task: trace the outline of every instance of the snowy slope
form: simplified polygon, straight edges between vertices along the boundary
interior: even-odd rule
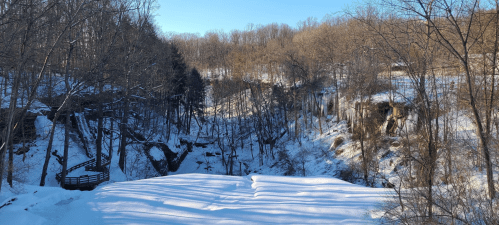
[[[25,193],[11,197],[0,203],[0,207],[11,200],[9,204],[0,209],[0,224],[357,224],[376,223],[372,211],[387,193],[386,189],[367,188],[333,178],[323,177],[309,177],[305,178],[257,175],[249,175],[244,177],[201,174],[184,174],[109,184],[90,192],[68,191],[50,187],[26,186]]]

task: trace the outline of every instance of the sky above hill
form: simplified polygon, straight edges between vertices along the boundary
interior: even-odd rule
[[[170,32],[183,33],[198,33],[203,36],[207,31],[220,30],[227,32],[234,30],[245,30],[250,23],[257,25],[261,24],[264,25],[272,23],[284,23],[296,28],[298,21],[304,21],[309,17],[315,17],[320,22],[326,14],[335,15],[340,15],[347,6],[352,4],[353,0],[309,0],[307,1],[299,0],[215,0],[211,1],[203,0],[158,0],[159,9],[155,11],[155,20],[159,29],[166,33]]]

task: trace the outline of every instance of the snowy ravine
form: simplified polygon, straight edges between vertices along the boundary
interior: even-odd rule
[[[2,197],[10,196],[0,203],[0,224],[363,224],[376,223],[377,213],[372,212],[388,193],[387,189],[365,187],[328,177],[290,177],[261,175],[231,176],[200,174],[183,174],[140,180],[114,183],[100,186],[94,191],[69,191],[54,187],[25,186],[24,193],[16,194],[4,192]]]

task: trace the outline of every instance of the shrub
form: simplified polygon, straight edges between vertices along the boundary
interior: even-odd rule
[[[336,137],[338,138],[334,138],[336,139],[334,140],[332,148],[335,149],[339,146],[344,143],[344,139],[341,137]]]

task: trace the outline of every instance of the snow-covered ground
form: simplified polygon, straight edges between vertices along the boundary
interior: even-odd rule
[[[55,173],[61,171],[55,157],[51,156],[46,187],[39,187],[40,171],[43,163],[51,122],[44,116],[40,115],[35,122],[38,136],[25,161],[21,161],[21,157],[16,157],[16,164],[20,166],[29,165],[29,171],[19,169],[19,177],[24,177],[22,183],[15,181],[14,188],[10,188],[5,180],[0,195],[0,224],[197,224],[204,223],[245,224],[304,223],[317,224],[362,224],[375,221],[376,214],[369,211],[382,201],[388,189],[369,188],[348,183],[332,177],[342,164],[332,157],[333,152],[328,151],[331,144],[336,137],[346,135],[346,122],[338,124],[330,122],[324,124],[324,134],[320,135],[317,131],[310,131],[307,138],[303,138],[301,143],[290,141],[280,142],[275,151],[285,151],[291,163],[305,162],[304,167],[296,165],[296,176],[304,174],[308,177],[289,177],[277,176],[285,173],[285,166],[277,165],[278,155],[274,161],[267,155],[261,167],[258,161],[258,150],[239,149],[234,174],[242,174],[243,176],[225,176],[213,174],[225,174],[225,168],[221,162],[221,156],[206,157],[206,152],[216,153],[221,151],[212,143],[205,148],[195,146],[176,172],[170,172],[170,176],[147,179],[142,179],[156,175],[150,173],[146,168],[151,167],[149,161],[140,150],[135,150],[130,144],[127,173],[123,174],[118,166],[118,156],[113,156],[111,166],[111,181],[102,184],[93,191],[70,191],[59,188],[55,178]],[[69,167],[87,160],[84,149],[77,143],[77,136],[73,133],[70,143]],[[57,125],[54,146],[54,150],[62,150],[63,142],[63,125]],[[164,157],[158,148],[153,147],[149,154],[156,160]],[[167,143],[176,153],[179,137],[175,136]],[[70,176],[94,173],[80,169],[72,172]],[[300,152],[305,151],[310,154],[300,158]],[[267,175],[245,175],[254,172]],[[114,151],[116,155],[118,143],[114,143]],[[244,163],[241,171],[238,162]],[[197,133],[197,129],[193,128],[193,133]],[[128,180],[136,181],[122,182]]]
[[[15,157],[16,170],[14,188],[9,188],[5,179],[0,194],[0,224],[131,224],[210,224],[214,223],[231,224],[273,224],[277,223],[316,224],[356,224],[375,223],[380,214],[369,211],[382,202],[389,189],[363,187],[336,179],[343,170],[354,170],[359,167],[361,152],[357,141],[353,141],[346,121],[336,122],[335,115],[327,115],[321,120],[323,132],[319,132],[319,119],[307,113],[308,128],[301,117],[298,122],[290,121],[289,128],[292,132],[295,126],[301,127],[303,135],[295,139],[288,133],[279,140],[272,152],[265,145],[265,153],[261,162],[255,134],[244,140],[243,147],[237,147],[233,170],[233,174],[242,176],[221,176],[229,169],[222,162],[222,149],[211,134],[210,116],[205,124],[194,123],[190,135],[171,132],[171,137],[167,139],[161,130],[149,130],[148,140],[166,144],[172,152],[181,154],[186,148],[179,139],[208,144],[202,148],[194,146],[176,172],[170,171],[167,177],[150,178],[159,176],[144,151],[144,146],[137,141],[127,146],[126,174],[118,168],[118,153],[119,141],[115,135],[112,142],[113,154],[110,167],[111,181],[101,184],[92,192],[70,191],[60,189],[54,175],[62,170],[54,155],[50,160],[46,187],[38,187],[48,139],[49,130],[52,124],[45,116],[39,115],[35,123],[38,135],[25,159],[19,155]],[[377,182],[372,185],[380,188],[382,179],[395,183],[397,175],[394,171],[401,161],[397,153],[401,148],[401,139],[397,137],[386,137],[386,143],[378,153],[379,165]],[[392,99],[396,102],[411,101],[413,92],[407,78],[400,78],[398,91],[380,93],[372,97],[374,102],[385,102]],[[474,140],[474,126],[464,111],[453,111],[450,121],[457,129],[456,135],[463,139]],[[68,167],[89,160],[76,133],[71,133]],[[63,125],[57,124],[53,148],[61,156],[63,147]],[[95,140],[96,121],[88,120],[88,129],[83,133],[92,144]],[[165,159],[161,148],[153,147],[149,151],[149,156],[156,161]],[[68,175],[75,176],[92,173],[80,168]],[[109,154],[109,133],[104,138],[104,153]],[[323,95],[324,111],[328,112],[328,94]],[[47,106],[37,102],[33,108],[48,110]],[[104,120],[104,128],[110,129],[110,120]],[[212,98],[207,98],[207,106],[213,107]],[[344,141],[333,148],[333,142],[340,139]],[[222,143],[227,161],[228,147]],[[355,183],[363,184],[362,180],[353,176]],[[147,130],[137,126],[136,131],[140,133]],[[92,155],[96,146],[89,146]],[[300,176],[296,177],[285,177],[280,175]],[[115,130],[119,121],[115,121]]]
[[[105,185],[93,191],[69,191],[53,187],[26,186],[16,195],[8,191],[1,194],[10,196],[0,203],[0,224],[153,224],[364,224],[375,223],[378,214],[373,211],[388,192],[384,189],[367,188],[333,178],[316,176],[304,178],[260,175],[232,176],[201,174],[183,174],[125,182],[119,182]]]

